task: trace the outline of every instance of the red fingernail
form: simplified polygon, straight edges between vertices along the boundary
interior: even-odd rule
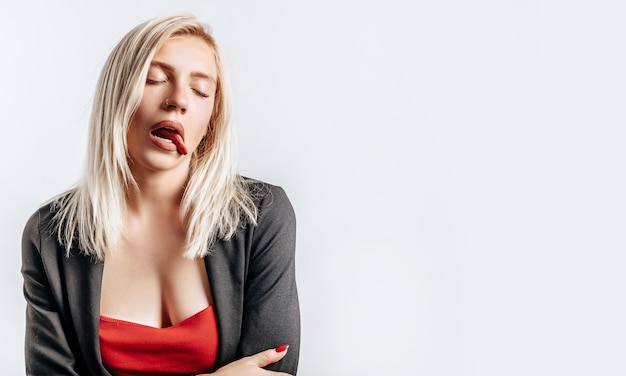
[[[278,353],[285,351],[289,346],[288,344],[284,344],[279,346],[274,350]]]

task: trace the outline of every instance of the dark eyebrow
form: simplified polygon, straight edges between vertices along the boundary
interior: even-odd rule
[[[150,66],[154,66],[162,69],[165,71],[169,72],[173,72],[175,71],[174,67],[166,63],[157,61],[152,61]],[[206,79],[211,81],[215,84],[216,83],[216,79],[209,75],[205,73],[197,71],[194,71],[189,75],[193,78],[197,78]]]

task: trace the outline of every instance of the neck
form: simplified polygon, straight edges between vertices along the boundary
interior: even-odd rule
[[[133,171],[133,174],[138,185],[139,189],[130,193],[127,198],[129,211],[137,213],[145,213],[164,212],[171,213],[173,210],[178,211],[180,204],[188,178],[188,169],[176,169],[178,170],[159,172],[141,173]]]

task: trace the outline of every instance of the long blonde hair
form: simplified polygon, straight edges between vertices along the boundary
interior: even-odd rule
[[[149,66],[155,53],[166,40],[177,35],[191,35],[200,37],[213,49],[217,67],[217,84],[213,112],[210,120],[208,135],[191,157],[190,174],[180,206],[180,219],[186,232],[185,257],[192,258],[203,257],[209,253],[211,245],[218,239],[229,239],[243,224],[256,222],[257,212],[245,180],[237,173],[235,136],[231,121],[231,100],[222,55],[207,26],[192,15],[182,14],[150,20],[139,25],[126,34],[113,50],[105,63],[97,85],[90,122],[87,159],[82,180],[74,188],[52,200],[59,241],[64,244],[68,257],[73,246],[102,261],[106,253],[117,246],[123,235],[123,224],[127,193],[139,188],[130,170],[126,135],[130,121],[141,100]]]

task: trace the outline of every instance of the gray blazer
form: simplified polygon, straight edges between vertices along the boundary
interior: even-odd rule
[[[231,240],[215,242],[213,254],[204,258],[215,306],[219,340],[219,346],[215,369],[242,357],[286,343],[290,345],[288,354],[279,362],[266,368],[296,374],[299,354],[300,320],[295,275],[295,216],[291,204],[282,188],[254,181],[252,191],[261,192],[255,200],[259,211],[258,224],[245,226]],[[67,258],[52,229],[51,220],[54,215],[49,204],[34,213],[25,226],[22,244],[22,270],[26,303],[25,363],[27,375],[110,375],[102,364],[99,343],[99,307],[103,263],[94,261],[77,249],[72,249],[71,256]]]

